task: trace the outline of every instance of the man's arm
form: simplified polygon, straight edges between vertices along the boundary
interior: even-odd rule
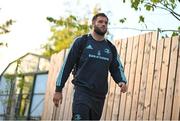
[[[66,58],[57,77],[56,86],[56,92],[61,92],[63,88],[64,87],[67,80],[74,66],[74,65],[77,61],[79,54],[79,47],[80,39],[82,38],[77,38],[73,44],[72,45]]]
[[[75,63],[77,62],[79,51],[79,45],[81,38],[77,38],[73,44],[72,45],[69,52],[67,57],[64,62],[63,66],[62,66],[60,71],[57,77],[56,86],[55,93],[53,99],[53,101],[56,107],[58,107],[59,102],[62,103],[63,96],[62,95],[62,90],[65,85],[66,82],[73,68]]]
[[[113,58],[111,63],[110,66],[109,70],[110,70],[111,75],[116,83],[118,84],[121,89],[121,93],[122,91],[123,93],[127,91],[127,87],[126,83],[127,85],[127,80],[124,73],[124,69],[120,60],[120,58],[115,47],[113,47],[114,51],[113,52]]]

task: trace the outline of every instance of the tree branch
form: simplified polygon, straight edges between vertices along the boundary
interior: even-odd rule
[[[179,19],[173,12],[170,12],[174,17],[180,21],[180,17]]]
[[[153,6],[157,8],[159,8],[167,11],[171,13],[176,19],[180,21],[180,14],[177,13],[172,9],[168,7],[167,8],[164,4],[160,3],[162,6],[164,6],[166,7],[163,7],[150,3],[144,3],[152,6]]]
[[[172,9],[168,7],[161,3],[160,4],[164,6],[166,7],[164,8],[169,9],[166,11],[170,11],[174,13],[175,15],[180,16],[180,14],[179,14]],[[159,5],[158,7],[160,7]]]

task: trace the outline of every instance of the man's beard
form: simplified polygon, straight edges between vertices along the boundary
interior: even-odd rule
[[[103,31],[101,31],[98,27],[94,26],[94,31],[95,33],[100,35],[103,36],[106,34],[107,30]]]

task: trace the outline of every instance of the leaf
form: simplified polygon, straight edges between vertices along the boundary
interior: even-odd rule
[[[178,36],[179,35],[178,32],[174,32],[173,31],[172,36]]]
[[[156,4],[160,2],[162,0],[152,0],[150,1]]]
[[[180,25],[178,28],[178,31],[180,31]]]
[[[127,19],[125,18],[123,18],[119,20],[120,23],[124,23]]]
[[[54,22],[55,24],[55,20],[51,17],[47,17],[46,19],[50,22]]]
[[[154,10],[153,6],[148,4],[146,4],[145,7],[147,11]]]
[[[142,23],[140,22],[144,23],[144,18],[141,14],[141,16],[139,16],[139,23]]]
[[[70,14],[70,18],[71,18],[76,21],[77,20],[75,16],[71,15]]]
[[[0,46],[4,46],[8,47],[8,43],[2,42],[0,42]]]

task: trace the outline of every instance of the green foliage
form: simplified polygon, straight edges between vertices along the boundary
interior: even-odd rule
[[[62,18],[56,19],[51,17],[47,17],[47,19],[51,24],[52,22],[51,31],[52,34],[47,42],[47,43],[44,44],[42,48],[43,50],[43,55],[47,57],[50,57],[52,54],[60,52],[61,50],[69,48],[74,39],[79,36],[85,34],[89,32],[92,27],[92,26],[88,24],[88,18],[81,18],[81,19],[76,16],[72,15],[69,15],[69,16],[65,18],[66,17],[60,17]],[[96,4],[92,11],[93,15],[94,15],[101,11],[99,4]]]
[[[9,28],[15,21],[14,22],[11,18],[10,20],[8,20],[3,24],[0,25],[0,35],[9,33],[10,32]],[[6,46],[7,48],[7,43],[3,42],[0,40],[0,46]]]
[[[7,81],[11,81],[15,79],[15,76],[14,75],[6,74],[3,76],[5,77]]]
[[[152,3],[157,3],[161,2],[161,0],[151,0]]]
[[[180,21],[180,15],[179,11],[175,11],[175,8],[178,7],[176,6],[180,4],[180,0],[131,0],[131,8],[132,8],[137,11],[141,11],[143,7],[144,8],[145,8],[146,11],[154,11],[156,9],[160,9],[165,11],[169,13],[175,18],[179,21]],[[144,19],[145,21],[145,19],[142,14],[141,16],[140,14],[139,19],[139,23],[143,23],[143,22],[145,23]],[[175,32],[173,32],[173,36],[178,35],[179,35],[180,31],[179,33],[179,29]],[[128,2],[126,1],[128,0],[123,0],[124,3]]]
[[[125,23],[127,19],[125,18],[123,18],[118,21],[121,23]]]
[[[177,30],[178,31],[173,32],[172,35],[173,36],[178,36],[179,35],[180,37],[180,25]]]
[[[49,57],[53,54],[58,52],[64,49],[69,48],[70,45],[76,37],[86,33],[89,31],[90,27],[88,24],[88,20],[89,19],[85,18],[82,20],[77,19],[77,17],[72,15],[71,15],[66,18],[55,19],[51,17],[47,17],[47,20],[53,24],[51,28],[51,31],[52,35],[49,39],[47,43],[43,45],[43,55]]]
[[[154,11],[154,9],[162,9],[166,11],[171,13],[174,17],[180,21],[180,15],[179,13],[174,11],[177,6],[177,4],[178,4],[180,3],[176,0],[149,0],[151,1],[147,0],[131,0],[131,7],[136,10],[141,10],[141,9],[144,5],[144,8],[148,11]],[[125,0],[124,1],[125,3]]]
[[[4,42],[0,42],[0,46],[4,46],[8,47],[8,44]]]
[[[144,16],[140,15],[142,16],[139,16],[139,23],[142,23],[140,22],[144,23]]]
[[[136,10],[138,10],[139,5],[142,4],[144,0],[131,0],[131,7],[135,9]]]
[[[154,12],[154,7],[148,4],[147,4],[143,7],[145,7],[147,11],[151,11],[152,9]]]
[[[143,5],[146,9],[146,10],[150,11],[148,10],[153,10],[150,8],[156,7],[160,5],[162,6],[160,7],[164,7],[174,10],[176,8],[177,4],[179,4],[177,0],[131,0],[131,7],[136,10],[139,10],[142,6]],[[126,1],[127,0],[123,0],[124,4]]]
[[[5,23],[0,25],[0,34],[10,33],[8,32],[10,32],[9,27],[16,21],[14,21],[10,19],[11,20],[7,20]]]

